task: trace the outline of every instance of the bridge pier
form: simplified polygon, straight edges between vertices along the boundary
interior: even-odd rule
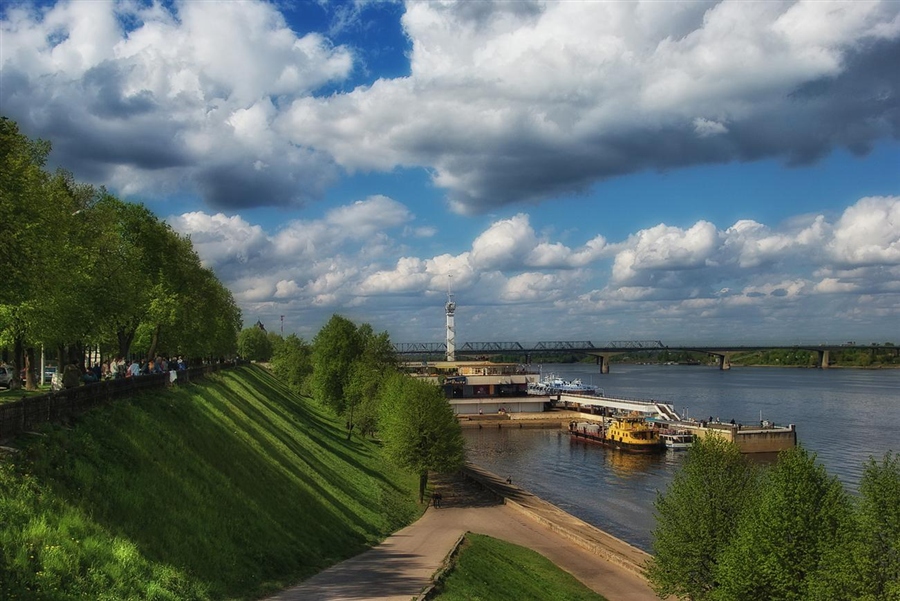
[[[710,353],[716,357],[719,370],[725,371],[726,370],[730,370],[731,366],[730,361],[730,357],[731,353],[726,352],[721,354],[715,353]]]
[[[597,363],[600,367],[600,374],[609,374],[609,357],[605,355],[597,355]]]
[[[822,369],[828,369],[830,361],[830,350],[817,350],[819,367]]]

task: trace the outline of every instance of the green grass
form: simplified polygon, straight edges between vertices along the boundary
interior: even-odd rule
[[[25,390],[24,388],[14,389],[0,388],[0,404],[8,402],[12,402],[20,400],[23,398],[43,395],[50,391],[50,385],[48,384],[36,390],[32,391]]]
[[[223,372],[194,385],[144,394],[88,412],[73,427],[47,427],[44,436],[19,440],[22,452],[0,460],[0,599],[254,599],[307,577],[366,548],[417,517],[419,510],[414,499],[415,479],[391,469],[381,458],[377,445],[356,438],[348,442],[341,423],[321,407],[295,395],[260,367],[249,366]]]
[[[437,601],[520,601],[528,600],[557,601],[605,601],[603,597],[593,592],[568,573],[562,570],[541,555],[523,547],[482,535],[468,533],[446,577],[439,585],[439,593],[433,598]]]

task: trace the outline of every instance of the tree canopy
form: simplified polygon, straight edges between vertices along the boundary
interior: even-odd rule
[[[275,344],[271,361],[272,369],[276,375],[296,392],[302,394],[309,394],[307,382],[312,372],[311,351],[310,345],[298,336],[292,334],[283,339],[280,344]]]
[[[356,326],[352,321],[339,315],[333,315],[327,323],[321,328],[312,341],[312,352],[311,356],[313,367],[310,383],[310,388],[315,398],[333,409],[339,414],[343,414],[346,407],[345,391],[351,376],[353,363],[362,352],[362,342]]]
[[[657,499],[658,520],[653,545],[655,555],[646,572],[657,594],[693,600],[754,601],[758,599],[794,601],[900,601],[900,458],[888,452],[880,462],[872,458],[866,466],[857,497],[850,496],[835,477],[829,476],[816,458],[801,446],[781,452],[775,465],[751,470],[729,442],[709,440],[697,442],[666,492]]]
[[[238,353],[245,359],[253,361],[268,361],[271,357],[273,351],[272,346],[272,342],[266,332],[258,327],[252,326],[241,331],[238,337]]]
[[[657,524],[654,531],[653,550],[654,557],[648,569],[648,576],[656,592],[664,598],[670,595],[696,600],[709,599],[715,589],[716,581],[714,576],[720,554],[733,537],[738,520],[755,487],[755,472],[735,444],[717,437],[709,437],[696,441],[665,494],[660,494],[656,500]]]
[[[851,528],[851,504],[839,481],[828,474],[823,466],[815,461],[815,457],[801,446],[780,453],[778,463],[766,472],[760,492],[741,517],[732,544],[724,551],[717,574],[723,598],[744,599],[812,599],[810,584],[817,578],[827,549],[840,546],[843,541],[842,534]]]
[[[144,206],[120,200],[105,190],[76,182],[70,173],[60,170],[52,174],[43,169],[51,147],[47,142],[31,140],[20,133],[15,123],[5,118],[0,119],[0,261],[5,271],[4,286],[0,287],[0,349],[13,349],[11,362],[19,369],[34,347],[81,350],[100,347],[104,354],[125,356],[135,351],[150,357],[156,354],[199,356],[229,355],[235,351],[241,316],[232,296],[211,271],[203,267],[188,238],[179,235]]]
[[[465,458],[464,442],[459,424],[441,389],[429,382],[419,380],[403,374],[396,373],[387,378],[380,390],[380,408],[379,431],[384,443],[384,452],[389,459],[399,466],[420,475],[420,503],[423,499],[429,471],[446,472],[461,468]]]

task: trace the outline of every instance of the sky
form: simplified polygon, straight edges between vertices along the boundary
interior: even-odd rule
[[[900,342],[900,2],[453,1],[66,1],[33,3],[7,0],[0,8],[0,113],[16,121],[24,134],[52,141],[51,165],[147,207],[192,241],[203,263],[231,290],[248,326],[260,320],[268,330],[310,339],[334,313],[389,333],[393,342],[444,342],[447,290],[456,300],[456,342],[661,340],[665,345]]]

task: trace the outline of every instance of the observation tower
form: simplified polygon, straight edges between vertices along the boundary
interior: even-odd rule
[[[451,290],[449,280],[448,283],[448,299],[446,305],[446,361],[455,361],[455,327],[454,322],[455,304]]]

